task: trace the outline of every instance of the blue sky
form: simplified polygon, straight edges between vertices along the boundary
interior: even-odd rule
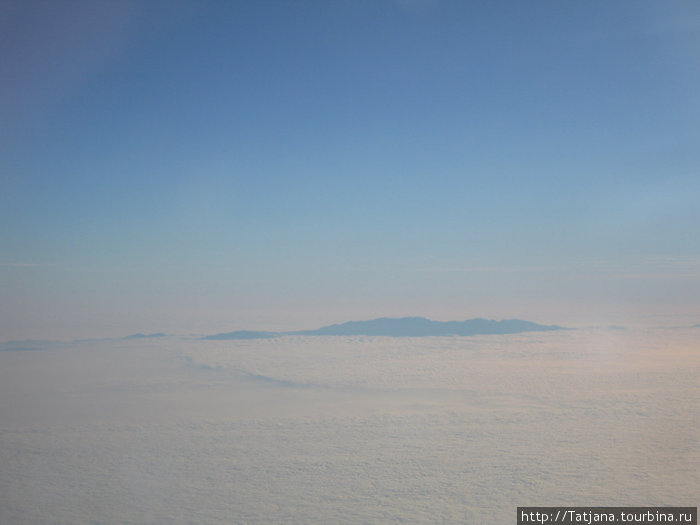
[[[379,316],[422,315],[443,320],[481,316],[576,324],[700,322],[700,173],[700,6],[691,2],[477,2],[380,0],[351,2],[4,2],[0,4],[0,338],[117,336],[140,331],[209,332],[241,328],[294,329]]]

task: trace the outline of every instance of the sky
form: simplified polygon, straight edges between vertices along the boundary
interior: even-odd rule
[[[700,5],[690,1],[464,2],[435,0],[190,2],[90,1],[39,2],[0,1],[0,339],[114,337],[137,332],[208,333],[238,329],[309,329],[330,323],[387,316],[419,315],[435,319],[516,318],[574,326],[593,324],[679,325],[700,323],[700,67]]]

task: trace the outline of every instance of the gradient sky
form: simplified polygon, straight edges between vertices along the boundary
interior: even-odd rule
[[[303,329],[333,322],[382,316],[422,315],[436,319],[517,318],[564,324],[694,324],[700,320],[700,3],[687,1],[466,2],[434,0],[189,2],[35,1],[0,1],[0,339],[106,337],[138,332],[207,333],[237,329]]]

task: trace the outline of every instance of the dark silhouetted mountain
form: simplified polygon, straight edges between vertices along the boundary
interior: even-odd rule
[[[450,321],[446,322],[434,321],[420,317],[407,317],[405,318],[383,318],[366,321],[354,321],[326,326],[313,330],[306,330],[287,332],[260,332],[243,330],[206,336],[205,339],[215,340],[272,338],[287,335],[326,336],[347,336],[351,335],[405,337],[450,336],[464,336],[502,334],[510,334],[535,331],[546,331],[561,330],[566,328],[554,325],[542,325],[532,322],[514,319],[498,321],[483,319],[475,319],[464,321]]]
[[[58,341],[44,340],[25,340],[21,341],[12,341],[0,342],[0,351],[25,351],[42,350],[63,345],[66,344]]]
[[[127,336],[123,337],[123,339],[138,339],[153,338],[164,337],[167,335],[163,333],[158,333],[148,334],[136,333],[138,334],[134,334]]]
[[[283,335],[287,333],[275,332],[255,331],[241,330],[237,331],[206,336],[202,339],[211,340],[233,340],[256,339],[274,338]]]
[[[520,320],[508,320],[498,321],[482,319],[476,319],[464,321],[455,321],[441,322],[419,317],[409,317],[405,318],[383,318],[367,321],[355,321],[323,327],[306,333],[310,335],[375,335],[399,337],[446,336],[464,336],[494,334],[507,334],[531,331],[548,331],[562,328],[557,326],[547,326]]]

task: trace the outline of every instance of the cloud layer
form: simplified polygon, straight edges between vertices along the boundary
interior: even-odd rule
[[[83,342],[46,347],[44,352],[0,352],[0,522],[193,523],[468,523],[513,521],[516,505],[546,502],[555,506],[585,501],[597,504],[694,505],[698,480],[697,434],[699,421],[697,333],[691,329],[645,331],[593,329],[468,338],[315,337],[295,336],[256,340],[206,341],[173,337]]]

